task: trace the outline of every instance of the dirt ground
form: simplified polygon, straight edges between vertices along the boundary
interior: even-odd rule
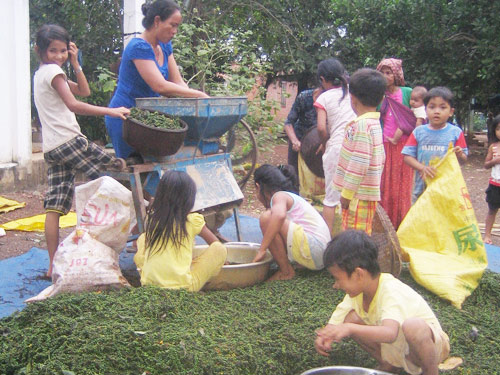
[[[484,223],[487,211],[484,192],[488,184],[490,171],[483,168],[484,159],[486,154],[486,147],[479,145],[470,145],[470,153],[467,163],[462,166],[463,173],[480,228]],[[7,231],[6,236],[0,238],[0,259],[16,256],[28,251],[33,247],[46,248],[44,233],[32,232]],[[26,203],[26,207],[6,213],[0,214],[0,224],[13,220],[43,213],[43,191],[20,191],[22,192],[6,193],[2,195],[7,198]],[[262,205],[257,201],[253,184],[251,179],[243,191],[245,198],[240,208],[241,214],[257,217],[263,209]],[[261,164],[268,163],[276,165],[286,163],[287,155],[287,144],[279,144],[272,150],[260,154],[258,162]],[[61,240],[65,238],[73,228],[61,229],[60,236]],[[493,235],[493,243],[500,247],[500,235]]]

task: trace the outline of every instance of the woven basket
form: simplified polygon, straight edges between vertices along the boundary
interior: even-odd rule
[[[400,273],[402,265],[401,262],[401,250],[398,238],[395,230],[388,216],[382,206],[378,203],[372,226],[372,234],[371,236],[379,248],[379,253],[378,260],[382,272],[390,273],[396,277],[398,277]]]

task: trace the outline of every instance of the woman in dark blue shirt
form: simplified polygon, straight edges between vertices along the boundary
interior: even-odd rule
[[[288,156],[288,164],[293,166],[298,177],[298,152],[300,151],[301,141],[304,136],[311,127],[316,126],[317,119],[316,114],[316,110],[313,105],[315,101],[321,92],[321,90],[317,88],[318,89],[308,89],[303,91],[298,94],[290,111],[284,125],[284,129],[289,139]]]
[[[189,88],[181,76],[173,54],[171,40],[175,35],[182,20],[179,6],[170,0],[158,0],[151,4],[142,4],[142,10],[144,17],[142,24],[146,30],[137,38],[133,38],[126,47],[123,53],[119,71],[117,87],[109,107],[135,107],[135,99],[141,97],[171,96],[188,97],[209,97],[205,93]],[[109,117],[105,117],[107,131],[110,137],[117,157],[127,158],[135,151],[122,138],[122,120]]]

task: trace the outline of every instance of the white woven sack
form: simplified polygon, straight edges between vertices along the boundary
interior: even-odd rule
[[[136,221],[135,211],[131,192],[121,184],[109,176],[104,176],[79,186],[75,188],[75,193],[77,220],[77,228],[86,230],[94,238],[98,241],[112,248],[119,254],[125,248],[131,228],[135,225]]]
[[[90,291],[121,288],[125,286],[130,286],[126,279],[122,276],[119,266],[118,254],[111,248],[94,239],[87,231],[76,229],[60,244],[54,257],[53,266],[52,285],[44,290],[38,295],[25,301],[28,302],[33,302],[45,299],[61,293]]]

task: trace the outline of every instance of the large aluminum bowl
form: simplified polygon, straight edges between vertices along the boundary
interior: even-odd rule
[[[265,257],[262,261],[255,263],[251,263],[257,252],[260,246],[260,244],[243,242],[231,242],[223,244],[227,247],[227,262],[235,264],[224,265],[218,275],[214,277],[204,286],[203,290],[226,290],[251,286],[264,281],[267,277],[272,259],[272,255],[268,251]],[[194,247],[193,256],[195,257],[202,253],[208,246],[206,245],[198,245]]]
[[[327,366],[329,367],[314,368],[302,373],[301,375],[392,375],[392,374],[385,372],[377,370],[365,368],[358,367],[342,366]]]

